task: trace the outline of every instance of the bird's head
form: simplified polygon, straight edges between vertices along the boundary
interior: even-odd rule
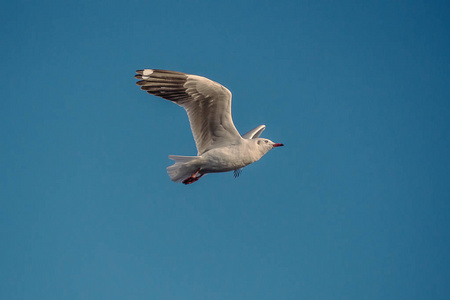
[[[256,138],[254,140],[257,146],[257,147],[262,154],[263,155],[265,154],[272,149],[276,147],[284,146],[283,144],[279,143],[275,143],[268,139],[262,138]]]

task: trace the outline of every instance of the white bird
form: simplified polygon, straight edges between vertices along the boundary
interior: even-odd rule
[[[187,184],[195,182],[208,173],[234,171],[235,177],[239,176],[242,168],[258,160],[270,150],[283,145],[259,137],[266,126],[261,125],[241,136],[233,124],[231,113],[231,102],[232,94],[228,89],[218,83],[204,77],[172,71],[151,69],[137,70],[135,78],[140,80],[136,84],[149,93],[171,101],[183,107],[187,112],[191,128],[198,152],[197,156],[188,156],[168,155],[176,163],[168,167],[167,171],[172,181]]]

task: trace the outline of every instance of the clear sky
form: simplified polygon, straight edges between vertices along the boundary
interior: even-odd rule
[[[235,299],[450,299],[450,120],[450,2],[446,1],[104,1],[5,1],[0,12],[0,92],[0,299]],[[268,127],[262,136],[284,144],[245,169],[238,180],[230,173],[208,175],[189,187],[171,182],[164,168],[173,163],[166,156],[197,154],[184,109],[139,90],[133,77],[136,69],[161,68],[206,76],[228,87],[233,94],[233,117],[241,134],[263,123]]]

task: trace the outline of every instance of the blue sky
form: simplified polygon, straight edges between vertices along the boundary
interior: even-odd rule
[[[0,241],[0,299],[429,299],[449,299],[450,187],[449,176],[450,116],[450,6],[444,1],[202,1],[15,1],[3,4],[0,13],[1,53],[0,148]],[[161,68],[206,76],[228,87],[233,94],[233,118],[241,134],[263,123],[268,127],[262,136],[287,145],[270,152],[260,161],[244,169],[238,180],[230,173],[208,175],[189,187],[171,182],[164,169],[171,164],[168,154],[195,155],[196,151],[186,116],[182,108],[143,92],[135,85],[134,70],[145,68]]]

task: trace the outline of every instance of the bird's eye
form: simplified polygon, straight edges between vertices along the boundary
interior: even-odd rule
[[[266,140],[263,142],[268,143],[268,141]]]

